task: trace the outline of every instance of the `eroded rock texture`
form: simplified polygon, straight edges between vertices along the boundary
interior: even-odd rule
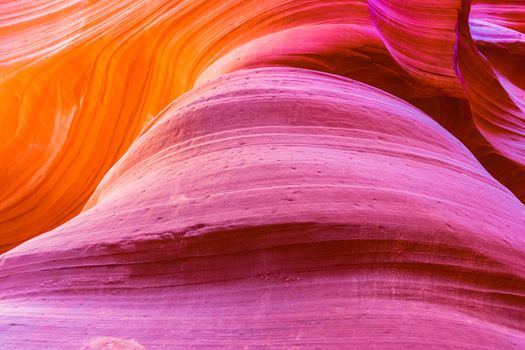
[[[521,349],[525,348],[525,90],[525,8],[520,1],[309,1],[303,0],[239,1],[38,1],[30,2],[8,1],[0,4],[0,101],[1,105],[0,242],[0,343],[7,349],[179,349],[194,348]]]

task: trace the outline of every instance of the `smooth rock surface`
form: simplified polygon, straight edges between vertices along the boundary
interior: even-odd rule
[[[272,0],[212,1],[202,0],[5,1],[0,4],[0,292],[0,345],[8,350],[248,348],[393,349],[525,349],[525,87],[525,7],[521,1],[436,1],[360,0],[350,1]]]
[[[0,337],[9,348],[38,349],[43,341],[49,349],[80,346],[89,338],[108,335],[135,340],[148,349],[158,349],[214,346],[227,347],[354,346],[360,348],[454,348],[475,349],[485,346],[511,349],[525,346],[524,320],[525,270],[524,205],[490,176],[467,149],[430,117],[397,98],[353,80],[307,70],[281,68],[243,70],[215,80],[183,96],[165,110],[139,138],[101,182],[83,213],[56,229],[31,240],[4,254],[1,262],[0,317],[6,330]],[[443,334],[460,334],[452,339]]]

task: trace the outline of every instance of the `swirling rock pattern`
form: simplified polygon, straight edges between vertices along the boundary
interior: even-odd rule
[[[9,1],[0,4],[0,102],[4,108],[1,125],[0,245],[4,252],[0,257],[0,342],[6,349],[176,349],[208,347],[230,348],[487,349],[524,349],[525,343],[525,208],[523,75],[525,22],[522,3],[493,1],[293,1],[38,1],[30,2]]]

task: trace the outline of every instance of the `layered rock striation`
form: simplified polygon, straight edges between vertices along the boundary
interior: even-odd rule
[[[0,102],[6,112],[1,116],[0,257],[0,343],[8,349],[174,349],[214,347],[244,348],[475,349],[525,349],[525,209],[523,72],[525,36],[524,6],[518,2],[418,1],[97,1],[58,2],[46,0],[29,4],[12,1],[0,4]]]

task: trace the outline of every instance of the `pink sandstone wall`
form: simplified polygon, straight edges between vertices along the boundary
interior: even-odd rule
[[[0,279],[0,349],[70,349],[103,350],[218,348],[419,349],[525,349],[525,5],[522,1],[396,0],[317,1],[313,0],[100,0],[34,1],[6,0],[0,4]]]

